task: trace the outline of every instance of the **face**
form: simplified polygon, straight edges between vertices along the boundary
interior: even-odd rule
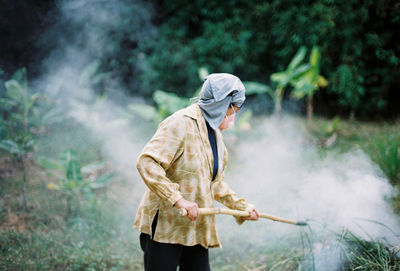
[[[223,131],[229,129],[233,127],[235,119],[235,115],[236,113],[239,109],[239,107],[232,105],[230,105],[222,122],[221,123],[218,128]]]

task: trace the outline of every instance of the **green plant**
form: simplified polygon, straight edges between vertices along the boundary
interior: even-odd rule
[[[109,73],[104,72],[100,72],[101,62],[99,59],[95,59],[84,68],[81,74],[79,84],[80,86],[88,88],[101,82],[106,79],[109,75]]]
[[[274,96],[274,92],[268,85],[257,82],[251,81],[244,81],[243,83],[245,87],[246,91],[246,96],[256,95],[260,95],[267,94],[271,96],[272,99]]]
[[[12,78],[4,83],[6,92],[5,96],[0,98],[1,112],[3,124],[8,127],[7,137],[12,138],[20,132],[29,132],[38,136],[44,134],[46,127],[55,123],[60,122],[64,119],[60,108],[54,106],[49,98],[37,92],[32,92],[28,86],[27,72],[25,68],[20,68],[12,77]]]
[[[37,92],[32,93],[28,86],[28,80],[26,68],[22,68],[15,72],[11,79],[4,83],[6,94],[0,98],[1,111],[0,134],[0,149],[11,154],[17,162],[21,164],[23,175],[22,187],[23,209],[27,209],[26,189],[27,177],[25,164],[28,157],[28,153],[34,151],[35,146],[38,136],[44,133],[46,126],[59,122],[63,119],[61,110],[51,105],[50,102],[44,103],[45,97]],[[39,101],[43,102],[40,105]]]
[[[320,72],[320,51],[318,47],[314,46],[312,49],[309,59],[309,69],[305,72],[294,78],[290,82],[294,89],[292,93],[293,97],[300,99],[307,97],[307,120],[310,125],[312,123],[313,113],[313,106],[312,104],[313,96],[317,90],[321,87],[326,87],[328,84],[327,80],[319,74]]]
[[[1,98],[0,103],[6,110],[2,115],[2,121],[1,126],[2,136],[0,139],[0,149],[11,154],[17,162],[21,164],[23,173],[22,192],[23,190],[23,207],[25,211],[27,209],[26,188],[27,177],[26,170],[25,161],[27,158],[27,154],[33,150],[35,143],[36,136],[31,132],[29,120],[36,101],[39,97],[39,93],[31,94],[28,89],[28,83],[26,69],[22,68],[14,74],[11,80],[5,82],[5,85],[7,93],[6,97]]]
[[[15,73],[9,81],[5,82],[5,85],[7,93],[7,97],[1,99],[1,103],[10,113],[8,121],[14,123],[10,124],[16,129],[21,129],[27,131],[29,127],[29,116],[36,102],[40,96],[38,93],[31,94],[28,88],[28,82],[26,69],[22,68]]]
[[[284,94],[285,88],[292,82],[301,76],[305,73],[309,71],[310,67],[310,64],[304,64],[300,65],[304,58],[306,53],[306,49],[303,45],[297,52],[290,62],[286,70],[279,72],[271,74],[271,80],[276,84],[276,88],[272,96],[275,106],[275,113],[280,116],[281,109],[281,105]]]
[[[335,117],[334,119],[326,123],[323,123],[322,126],[322,132],[324,135],[325,136],[331,136],[336,133],[339,127],[340,122],[340,118],[339,117]]]
[[[400,185],[400,134],[393,134],[391,135],[379,136],[373,139],[371,145],[369,149],[369,153],[371,157],[380,167],[392,184],[396,185]]]
[[[81,196],[83,196],[89,200],[95,200],[93,191],[97,189],[106,186],[112,179],[115,173],[97,174],[104,168],[105,164],[104,162],[94,162],[81,168],[76,152],[70,149],[67,149],[60,154],[60,157],[58,162],[47,160],[49,159],[43,158],[39,159],[39,163],[45,168],[59,171],[53,174],[59,179],[59,183],[50,183],[46,186],[51,190],[60,191],[66,197],[67,205],[67,218],[75,211],[79,211],[79,201]],[[73,210],[73,202],[76,206],[76,210]]]
[[[190,105],[190,99],[188,98],[181,97],[173,93],[167,92],[160,90],[158,90],[153,93],[153,99],[157,106],[156,107],[149,105],[143,104],[139,104],[135,103],[128,106],[128,109],[135,114],[139,115],[142,118],[146,120],[153,121],[154,123],[158,123],[166,117],[171,114],[189,105]]]
[[[342,252],[344,262],[342,266],[341,270],[346,271],[351,270],[374,271],[378,270],[389,271],[396,271],[400,270],[400,263],[399,250],[392,247],[386,242],[378,240],[366,240],[349,231],[345,231],[340,238],[342,245],[343,243]]]
[[[143,119],[157,123],[161,122],[164,118],[173,113],[191,104],[191,100],[192,99],[196,99],[199,95],[201,90],[201,85],[193,95],[191,99],[187,98],[186,97],[182,97],[174,93],[160,90],[155,91],[152,96],[153,101],[156,103],[156,107],[150,105],[133,103],[128,106],[128,109],[133,113],[140,116]],[[204,67],[200,67],[198,70],[198,77],[202,82],[209,74],[208,70]]]
[[[32,151],[34,147],[35,143],[35,139],[31,133],[27,132],[19,133],[13,140],[6,139],[0,140],[0,149],[4,150],[11,154],[14,158],[16,162],[18,162],[21,166],[23,174],[22,187],[23,208],[25,212],[27,209],[26,187],[27,179],[26,162],[28,153]]]
[[[338,100],[338,104],[344,107],[350,108],[350,112],[349,116],[351,119],[355,117],[355,112],[362,107],[362,97],[366,94],[366,90],[363,84],[364,79],[358,73],[356,68],[346,64],[342,64],[338,66],[338,67],[333,77],[332,84],[334,88],[335,92],[339,96]],[[380,107],[384,106],[383,102],[379,98],[377,105]]]

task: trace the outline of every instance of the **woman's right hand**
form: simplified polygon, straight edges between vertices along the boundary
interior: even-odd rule
[[[186,209],[187,213],[188,213],[187,216],[191,221],[195,221],[198,218],[199,214],[199,210],[198,205],[194,202],[189,201],[184,199],[183,197],[176,202],[174,206],[179,209],[183,208]]]

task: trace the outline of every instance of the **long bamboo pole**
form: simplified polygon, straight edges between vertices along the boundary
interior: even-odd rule
[[[249,212],[222,208],[199,208],[200,215],[206,215],[223,214],[237,216],[242,217],[246,217],[250,215]],[[289,219],[277,217],[269,214],[263,213],[259,213],[259,217],[279,222],[295,225],[301,226],[305,226],[308,224],[305,222],[301,221],[297,221]],[[187,216],[187,210],[181,207],[180,211],[180,215],[183,216]]]

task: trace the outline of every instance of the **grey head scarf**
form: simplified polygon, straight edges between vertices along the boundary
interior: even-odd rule
[[[202,111],[203,116],[214,130],[217,129],[223,120],[230,104],[241,107],[245,100],[245,87],[239,78],[231,74],[225,73],[214,73],[206,77],[201,90],[198,104]]]

